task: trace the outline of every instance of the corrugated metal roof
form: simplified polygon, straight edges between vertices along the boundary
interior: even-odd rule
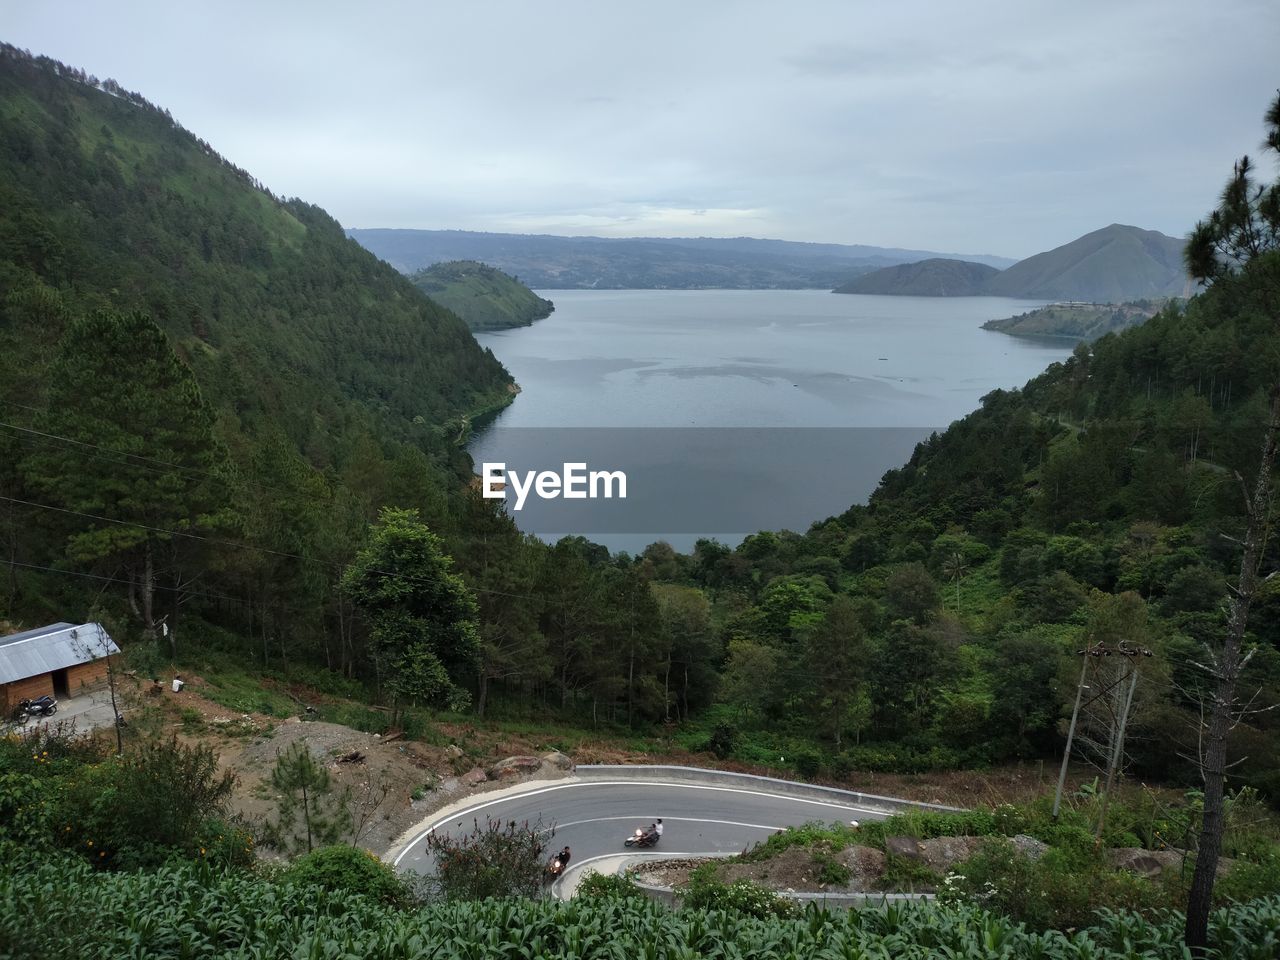
[[[106,655],[120,653],[119,648],[100,624],[95,623],[76,625],[60,623],[0,638],[0,685],[102,658]]]

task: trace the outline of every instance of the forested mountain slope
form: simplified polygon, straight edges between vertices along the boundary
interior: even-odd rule
[[[157,108],[115,86],[102,90],[81,73],[7,47],[0,51],[0,272],[5,290],[6,387],[36,403],[43,388],[43,350],[60,335],[59,309],[75,313],[98,308],[146,311],[160,324],[196,375],[208,399],[246,421],[268,418],[322,463],[333,459],[335,439],[353,422],[367,423],[400,438],[415,436],[414,417],[435,424],[503,400],[510,380],[498,361],[477,346],[460,320],[418,294],[408,281],[344,236],[341,226],[315,205],[276,198]]]
[[[552,301],[540,297],[517,279],[497,269],[476,261],[452,261],[436,264],[415,273],[410,278],[418,289],[462,318],[471,330],[488,330],[524,326],[550,315],[554,308]]]

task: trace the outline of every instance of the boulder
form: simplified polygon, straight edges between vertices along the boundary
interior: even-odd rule
[[[571,757],[557,750],[554,750],[542,755],[541,759],[542,763],[553,769],[571,774],[575,768],[575,763]]]
[[[1113,848],[1106,851],[1108,862],[1114,867],[1148,879],[1153,879],[1160,876],[1164,870],[1177,867],[1181,859],[1180,855],[1168,850],[1154,851],[1138,848]]]
[[[1028,835],[1020,834],[1011,838],[1011,842],[1016,850],[1032,862],[1040,860],[1049,849],[1048,845],[1041,841]]]
[[[885,838],[885,852],[889,855],[902,857],[919,862],[923,862],[923,856],[919,842],[916,838],[905,836],[895,836]]]
[[[919,842],[919,848],[923,862],[931,869],[938,873],[943,874],[950,872],[955,865],[968,859],[977,853],[983,842],[983,838],[968,836],[942,837]]]
[[[500,761],[489,768],[488,773],[489,778],[495,780],[511,780],[534,774],[541,768],[542,762],[541,758],[530,756],[513,756]]]
[[[483,769],[476,767],[461,776],[459,779],[465,786],[474,786],[487,781],[490,777]]]

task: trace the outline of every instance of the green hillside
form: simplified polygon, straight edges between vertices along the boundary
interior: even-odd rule
[[[914,263],[888,267],[857,278],[835,289],[834,293],[948,297],[981,295],[990,281],[1000,272],[994,268],[981,264],[957,260],[935,258]]]
[[[981,327],[1015,336],[1064,338],[1082,341],[1092,341],[1109,333],[1116,333],[1145,322],[1166,305],[1166,300],[1143,300],[1124,304],[1103,304],[1070,302],[1050,304],[1016,316],[987,321]]]
[[[215,407],[235,412],[238,429],[279,428],[319,466],[340,461],[342,440],[371,429],[428,444],[432,440],[418,424],[436,424],[504,401],[511,379],[493,356],[477,346],[461,320],[422,297],[408,281],[345,236],[338,222],[305,201],[277,198],[158,108],[112,84],[103,88],[81,72],[5,47],[0,52],[0,285],[8,292],[3,305],[3,374],[11,396],[37,407],[43,394],[46,353],[62,331],[61,317],[94,309],[143,310],[161,325]]]
[[[1021,261],[992,278],[986,289],[987,294],[1029,299],[1068,300],[1113,303],[1149,298],[1189,295],[1189,285],[1182,259],[1183,241],[1156,232],[1113,223],[1061,246]]]
[[[412,275],[410,279],[419,290],[463,319],[471,330],[488,330],[524,326],[550,315],[554,308],[554,303],[540,297],[517,279],[497,269],[475,261],[453,261],[435,264]]]

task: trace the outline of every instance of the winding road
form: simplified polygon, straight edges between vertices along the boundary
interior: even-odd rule
[[[686,776],[674,777],[655,771],[651,778],[596,778],[532,783],[499,796],[478,795],[469,803],[426,822],[392,859],[397,868],[427,873],[432,867],[422,841],[430,832],[466,833],[477,819],[483,824],[486,818],[534,822],[556,827],[549,849],[569,845],[573,855],[570,868],[552,890],[559,896],[570,894],[585,867],[613,873],[625,858],[695,856],[735,853],[783,828],[817,820],[822,822],[879,819],[888,816],[893,810],[861,804],[857,795],[830,791],[825,795],[799,796],[805,787],[746,776],[739,783],[699,782]],[[624,847],[623,840],[638,827],[647,827],[660,816],[664,821],[665,832],[658,847],[637,852]]]

